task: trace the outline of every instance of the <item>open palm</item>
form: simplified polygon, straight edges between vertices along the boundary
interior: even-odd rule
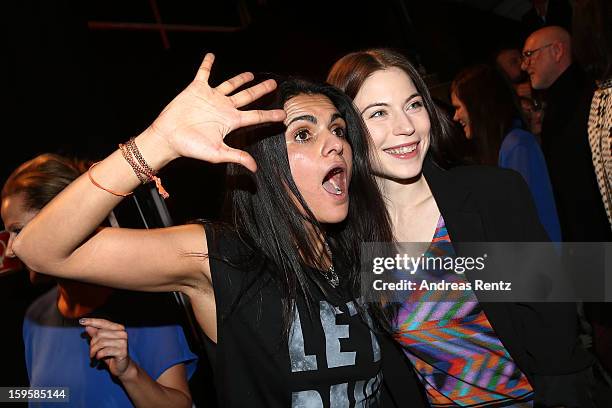
[[[253,73],[243,73],[232,78],[213,88],[209,86],[208,81],[214,58],[213,54],[207,54],[204,59],[192,83],[175,98],[162,112],[151,126],[151,130],[166,140],[174,152],[179,156],[195,158],[213,163],[230,162],[241,164],[252,171],[256,170],[255,160],[246,152],[227,146],[224,141],[225,136],[234,130],[246,126],[268,122],[278,122],[284,120],[286,114],[281,110],[260,110],[242,111],[238,109],[256,100],[276,88],[275,80],[267,80],[232,95],[229,95],[243,85],[253,80]]]

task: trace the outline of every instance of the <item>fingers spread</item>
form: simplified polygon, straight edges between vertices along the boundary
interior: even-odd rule
[[[202,63],[199,68],[196,75],[195,80],[207,83],[209,78],[211,69],[215,58],[212,53],[207,53],[204,58]]]
[[[272,79],[269,79],[258,84],[241,91],[234,95],[229,97],[232,102],[234,106],[238,108],[246,105],[250,103],[264,95],[274,90],[277,86],[276,82]]]
[[[256,172],[257,168],[256,162],[250,154],[244,151],[226,146],[225,147],[222,153],[224,162],[230,162],[239,164],[245,167],[252,172]]]
[[[243,127],[258,124],[269,122],[281,122],[285,119],[286,115],[283,110],[278,109],[276,110],[257,110],[245,111],[240,113],[240,122],[238,127]]]
[[[249,72],[245,72],[227,80],[215,88],[216,90],[224,95],[227,95],[234,91],[243,85],[253,80],[255,76]]]

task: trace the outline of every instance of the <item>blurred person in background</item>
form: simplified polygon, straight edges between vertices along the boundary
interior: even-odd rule
[[[529,78],[525,72],[521,69],[522,59],[521,51],[516,48],[501,48],[495,55],[495,64],[499,71],[510,85],[520,102],[520,109],[527,122],[529,130],[536,136],[540,134],[541,128],[542,105],[540,92],[532,90]]]
[[[606,210],[609,222],[612,226],[612,6],[609,0],[582,0],[576,1],[573,22],[574,32],[572,39],[574,52],[578,61],[592,78],[596,81],[597,88],[591,101],[588,125],[588,134],[594,167],[600,191]]]
[[[533,100],[529,98],[519,97],[519,103],[521,107],[521,112],[523,115],[525,121],[526,127],[537,139],[539,144],[541,145],[541,134],[542,130],[543,110],[541,106],[535,104]]]
[[[535,202],[539,218],[552,242],[561,242],[561,233],[553,193],[544,157],[536,137],[524,128],[524,123],[511,90],[500,75],[492,68],[486,65],[479,65],[465,69],[456,76],[451,85],[451,99],[456,111],[453,119],[461,125],[467,138],[471,141],[474,161],[480,164],[498,166],[514,170],[520,173],[528,185]]]
[[[556,202],[563,240],[570,242],[603,242],[612,240],[612,233],[596,179],[587,132],[589,114],[594,85],[586,76],[583,70],[573,61],[570,35],[564,28],[554,26],[540,29],[529,36],[524,44],[522,69],[528,73],[533,89],[544,91],[545,109],[542,126],[542,151],[545,156]]]
[[[528,78],[523,70],[521,70],[521,50],[514,48],[503,48],[495,55],[495,61],[498,67],[511,84],[515,85],[528,82]]]
[[[612,5],[609,0],[581,0],[575,2],[574,7],[572,43],[576,58],[590,76],[595,80],[597,87],[591,101],[588,123],[588,137],[594,171],[609,223],[612,224]],[[612,303],[584,304],[593,330],[593,348],[602,365],[608,374],[608,385],[612,384]]]
[[[27,369],[31,387],[68,387],[70,394],[69,406],[82,407],[95,405],[101,407],[192,407],[188,379],[194,372],[197,359],[189,350],[181,327],[176,324],[167,299],[150,295],[116,291],[110,288],[57,278],[57,286],[36,300],[26,312],[23,329]],[[1,192],[1,217],[10,234],[6,256],[15,257],[12,247],[15,237],[48,202],[87,169],[86,163],[51,154],[43,154],[19,166],[8,178]],[[53,278],[28,269],[32,283]],[[55,406],[46,401],[44,406]],[[59,401],[56,406],[67,406]]]

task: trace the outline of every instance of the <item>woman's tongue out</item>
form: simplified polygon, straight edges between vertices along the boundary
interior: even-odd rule
[[[340,195],[346,191],[346,184],[344,175],[344,171],[340,169],[334,169],[328,173],[324,180],[322,184],[323,188],[329,193],[333,195]]]

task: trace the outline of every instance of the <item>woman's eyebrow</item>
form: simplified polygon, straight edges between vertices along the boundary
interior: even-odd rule
[[[416,97],[420,97],[421,95],[421,94],[417,92],[411,95],[407,98],[406,97],[406,102]]]
[[[376,102],[366,106],[365,108],[361,110],[361,114],[362,114],[367,110],[370,108],[378,106],[389,106],[389,104],[388,103],[380,102]],[[421,94],[417,92],[411,95],[405,100],[406,102],[416,97],[420,97],[422,95]]]
[[[297,121],[302,120],[310,122],[314,124],[317,124],[317,120],[315,116],[311,115],[303,115],[290,119],[286,126],[288,126]]]
[[[362,108],[361,114],[362,114],[367,110],[372,107],[379,106],[388,106],[388,104],[383,102],[377,102],[367,105],[363,110]]]
[[[332,123],[337,119],[343,119],[344,121],[344,118],[340,113],[336,112],[335,113],[331,115],[329,122],[330,124]]]

